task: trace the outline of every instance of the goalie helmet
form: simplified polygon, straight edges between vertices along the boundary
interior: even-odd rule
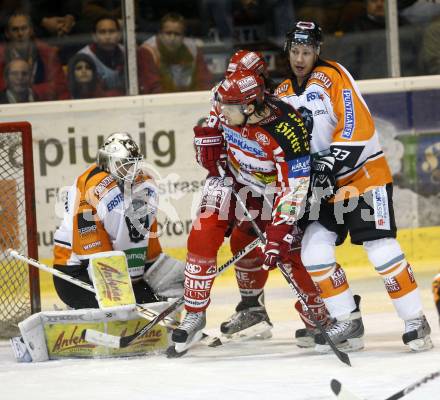
[[[260,52],[255,51],[243,50],[239,50],[232,56],[227,67],[226,76],[228,76],[236,71],[244,71],[246,70],[253,71],[259,75],[267,76],[268,74],[267,70],[268,66],[263,56]]]
[[[314,47],[319,51],[320,47],[322,43],[322,31],[320,27],[317,23],[309,21],[300,21],[295,24],[294,28],[287,33],[284,46],[284,50],[287,54],[289,52],[293,44],[310,45]]]
[[[100,168],[110,174],[118,180],[123,181],[133,182],[138,173],[139,165],[143,158],[138,146],[128,133],[117,132],[110,135],[105,141],[102,147],[98,150],[97,159],[97,163]]]

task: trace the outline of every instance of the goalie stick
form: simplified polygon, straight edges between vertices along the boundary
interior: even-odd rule
[[[154,326],[179,307],[184,304],[184,298],[182,296],[173,303],[154,318],[146,325],[138,331],[130,335],[122,337],[108,334],[91,329],[85,329],[84,336],[86,340],[92,343],[114,348],[125,348],[139,338],[143,336],[151,330]],[[261,244],[261,240],[258,238],[246,246],[225,263],[218,268],[217,276],[226,270],[231,265],[240,259]]]
[[[408,386],[383,400],[397,400],[405,396],[409,393],[413,391],[420,386],[440,376],[440,371],[436,371],[428,375]],[[339,400],[362,400],[361,398],[345,389],[341,382],[335,379],[332,379],[330,384],[333,392]]]
[[[340,350],[330,338],[320,322],[319,322],[302,297],[299,289],[296,283],[287,270],[284,264],[278,263],[277,267],[281,272],[290,287],[300,303],[311,319],[322,334],[335,354],[341,361],[351,367],[351,363],[348,354]],[[262,243],[266,242],[265,236],[247,209],[245,204],[233,187],[231,189],[246,218],[250,221],[255,232],[260,239]],[[217,166],[220,176],[225,178],[225,172],[222,166],[218,162]]]

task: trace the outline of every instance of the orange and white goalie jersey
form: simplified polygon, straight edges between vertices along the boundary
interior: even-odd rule
[[[154,187],[148,177],[140,176],[133,185],[130,195],[126,194],[127,199],[124,203],[124,194],[113,177],[93,164],[83,174],[78,177],[67,193],[63,220],[61,225],[54,234],[54,265],[87,265],[88,259],[91,254],[113,250],[120,250],[126,253],[131,279],[137,279],[142,277],[145,263],[156,259],[161,254],[161,246],[156,235],[157,225],[154,212],[147,214],[140,219],[137,215],[136,210],[146,205],[158,193],[153,193]]]
[[[392,176],[380,145],[378,135],[370,112],[353,78],[343,66],[335,62],[318,59],[317,63],[304,87],[298,87],[295,80],[287,79],[280,84],[275,91],[275,95],[294,107],[300,112],[307,126],[312,127],[310,147],[312,155],[324,154],[330,150],[335,157],[334,171],[338,187],[350,186],[350,197],[356,196],[374,188],[392,182]]]

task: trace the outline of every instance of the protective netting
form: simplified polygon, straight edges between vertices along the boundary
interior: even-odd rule
[[[17,323],[30,315],[31,311],[29,280],[29,269],[27,265],[7,255],[6,250],[11,247],[23,254],[28,254],[27,241],[25,198],[25,182],[23,164],[22,132],[0,132],[0,266],[0,337],[10,337],[18,332]]]

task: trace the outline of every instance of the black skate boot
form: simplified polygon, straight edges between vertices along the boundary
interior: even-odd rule
[[[229,320],[222,323],[220,327],[221,332],[228,338],[239,338],[244,339],[248,338],[265,339],[272,337],[271,329],[273,326],[269,318],[264,305],[264,295],[262,294],[259,296],[254,298],[242,300],[236,307],[236,312],[231,316]]]
[[[348,352],[360,350],[364,347],[363,339],[362,338],[364,334],[364,328],[359,306],[360,302],[360,296],[356,295],[354,297],[356,305],[356,309],[347,316],[345,317],[339,318],[326,328],[326,333],[339,349]],[[326,341],[323,334],[321,333],[315,335],[315,350],[322,353],[329,352],[330,348]]]
[[[172,335],[172,341],[175,342],[175,350],[177,353],[181,353],[185,352],[193,345],[202,339],[203,334],[202,330],[206,325],[206,311],[194,313],[195,312],[187,312],[185,317],[178,327],[174,331]]]
[[[425,351],[433,348],[433,344],[430,337],[431,329],[427,320],[423,314],[417,318],[405,320],[405,332],[402,336],[403,343],[409,345],[410,349],[416,352]]]

